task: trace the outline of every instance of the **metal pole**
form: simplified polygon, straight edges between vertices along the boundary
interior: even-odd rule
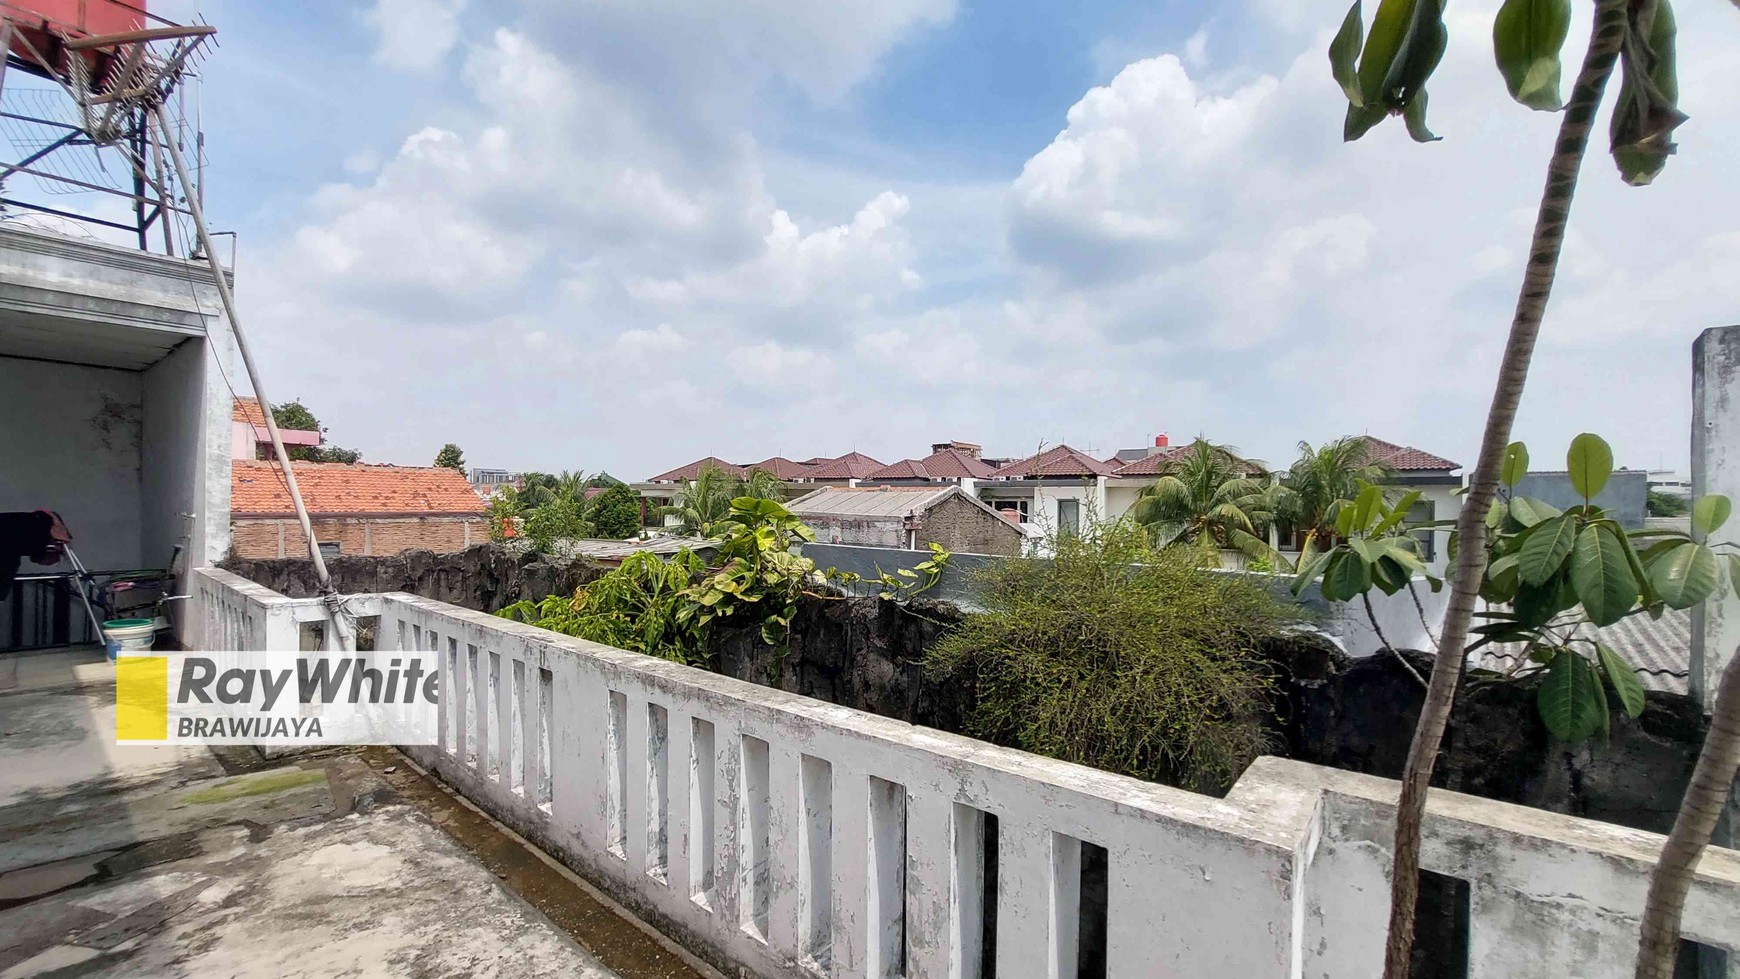
[[[263,417],[275,454],[284,476],[300,526],[304,534],[320,590],[331,614],[337,634],[345,648],[349,648],[352,632],[345,622],[337,593],[314,536],[310,519],[301,497],[295,475],[241,325],[231,289],[222,266],[211,243],[198,194],[188,194],[187,202],[202,250],[213,273],[215,284],[256,397],[260,403]],[[188,166],[170,130],[162,104],[154,104],[151,109],[161,145],[168,150],[178,180],[184,188],[188,185]]]

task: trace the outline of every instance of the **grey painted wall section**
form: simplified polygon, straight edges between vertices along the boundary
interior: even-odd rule
[[[141,500],[142,374],[133,372],[0,357],[0,477],[0,510],[54,509],[61,513],[74,538],[75,553],[92,569],[127,569],[141,566]]]
[[[1740,503],[1740,325],[1705,330],[1693,347],[1693,421],[1691,439],[1692,497],[1721,493]],[[1740,597],[1732,587],[1706,601],[1694,611],[1689,682],[1692,695],[1712,704],[1719,676],[1740,643]],[[1707,543],[1740,544],[1740,518],[1732,517]]]
[[[1613,473],[1607,484],[1594,500],[1597,505],[1612,511],[1623,526],[1629,529],[1641,529],[1644,525],[1648,487],[1648,473],[1643,470],[1622,470]],[[1583,505],[1583,498],[1571,485],[1568,473],[1544,471],[1528,473],[1515,487],[1516,494],[1545,502],[1561,510]]]

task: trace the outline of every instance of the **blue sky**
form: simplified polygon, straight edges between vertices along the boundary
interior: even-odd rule
[[[1556,118],[1509,104],[1487,50],[1494,0],[1452,5],[1452,50],[1433,85],[1433,125],[1445,141],[1416,147],[1392,124],[1349,146],[1339,142],[1341,103],[1321,51],[1340,8],[1275,0],[1215,4],[982,0],[887,0],[871,5],[789,0],[382,0],[294,5],[204,0],[200,10],[222,33],[203,88],[213,225],[241,232],[238,289],[275,398],[300,397],[367,460],[426,464],[443,441],[458,441],[473,464],[647,475],[709,453],[741,460],[864,451],[890,462],[955,437],[1007,456],[1061,441],[1104,454],[1164,433],[1206,436],[1283,463],[1297,443],[1363,431],[1471,460]],[[1581,430],[1604,432],[1630,465],[1683,465],[1687,451],[1689,348],[1698,331],[1740,313],[1738,191],[1727,173],[1740,120],[1740,16],[1709,3],[1682,6],[1683,151],[1654,188],[1622,188],[1604,154],[1592,153],[1559,287],[1517,432],[1547,461]]]

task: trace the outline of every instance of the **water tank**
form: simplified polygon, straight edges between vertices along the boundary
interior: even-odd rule
[[[55,74],[65,74],[67,53],[62,46],[62,40],[88,36],[109,35],[139,30],[147,26],[146,0],[129,3],[122,0],[0,0],[0,17],[11,24],[14,32],[9,50],[28,65],[27,69],[39,74],[47,74],[31,53],[32,48],[45,59]],[[91,78],[101,80],[106,74],[113,52],[86,51],[82,53],[93,70]]]

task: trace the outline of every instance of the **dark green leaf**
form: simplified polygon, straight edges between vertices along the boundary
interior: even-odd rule
[[[1501,468],[1500,481],[1507,488],[1514,487],[1527,472],[1529,460],[1527,448],[1523,441],[1512,442],[1507,448]]]
[[[1493,32],[1496,61],[1512,97],[1522,104],[1536,110],[1555,111],[1563,107],[1559,94],[1561,73],[1560,52],[1568,32],[1571,16],[1570,0],[1506,0],[1495,18]]]
[[[1388,113],[1382,105],[1359,106],[1349,103],[1344,123],[1344,141],[1352,142],[1359,139],[1384,119]]]
[[[1355,502],[1351,528],[1355,532],[1364,532],[1372,526],[1375,516],[1381,511],[1383,500],[1383,492],[1380,487],[1368,484],[1363,487]]]
[[[1301,561],[1299,570],[1293,581],[1291,588],[1293,594],[1297,595],[1324,570],[1335,552],[1331,551],[1312,554]]]
[[[1645,692],[1635,672],[1619,655],[1606,645],[1597,643],[1597,650],[1599,663],[1615,691],[1626,714],[1634,719],[1640,716],[1646,705]]]
[[[1603,439],[1591,433],[1583,433],[1573,439],[1567,455],[1570,482],[1578,494],[1588,500],[1592,500],[1605,486],[1613,470],[1613,455],[1610,447]]]
[[[1568,595],[1564,579],[1555,578],[1539,585],[1520,583],[1516,586],[1511,603],[1520,623],[1530,627],[1543,626],[1574,603],[1574,595]]]
[[[1562,741],[1574,743],[1584,740],[1602,729],[1607,719],[1600,679],[1587,659],[1566,650],[1552,659],[1537,695],[1537,703],[1540,714],[1550,732]]]
[[[1678,91],[1675,17],[1669,0],[1660,0],[1656,5],[1632,4],[1630,30],[1621,51],[1620,91],[1610,122],[1610,142],[1614,158],[1625,182],[1634,186],[1648,185],[1665,167],[1668,157],[1674,153],[1673,130],[1687,119],[1677,108]],[[1646,26],[1637,21],[1648,10],[1654,10],[1654,22]]]
[[[1426,121],[1428,102],[1428,93],[1423,88],[1409,100],[1403,112],[1404,120],[1408,134],[1414,141],[1423,143],[1437,141],[1441,139],[1428,128]]]
[[[1719,566],[1715,555],[1708,547],[1694,543],[1683,543],[1651,563],[1648,569],[1649,581],[1657,596],[1671,608],[1686,609],[1701,603],[1714,591],[1718,582]]]
[[[1355,0],[1330,46],[1329,55],[1333,75],[1351,103],[1357,106],[1364,102],[1359,86],[1356,63],[1363,39],[1361,0]]]
[[[1633,608],[1639,598],[1639,586],[1625,553],[1625,547],[1619,536],[1604,526],[1586,526],[1577,536],[1572,552],[1570,566],[1570,580],[1576,596],[1595,625],[1605,626],[1617,621]]]
[[[1520,579],[1532,585],[1542,584],[1557,573],[1571,553],[1577,534],[1577,523],[1569,516],[1562,515],[1540,522],[1516,554]]]
[[[1372,578],[1375,585],[1386,595],[1395,595],[1407,586],[1410,576],[1408,570],[1391,557],[1385,555],[1372,565]]]
[[[1725,524],[1732,512],[1732,503],[1726,495],[1712,494],[1699,498],[1694,504],[1691,511],[1691,523],[1696,530],[1705,535],[1712,534]]]
[[[1332,601],[1348,601],[1365,592],[1371,585],[1370,567],[1355,552],[1338,549],[1325,570],[1322,585],[1322,591],[1325,598]]]
[[[1562,511],[1544,502],[1524,497],[1514,497],[1510,502],[1508,510],[1511,517],[1524,527],[1532,527],[1552,517],[1558,516]]]

